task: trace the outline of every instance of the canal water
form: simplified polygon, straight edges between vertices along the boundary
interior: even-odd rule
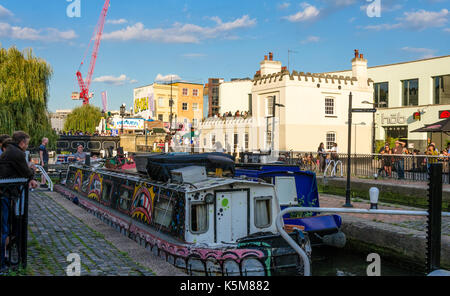
[[[318,248],[313,248],[312,259],[312,276],[367,276],[367,267],[372,262],[367,262],[366,260],[369,253],[365,254],[356,252],[345,248],[341,249],[329,247],[322,247]],[[424,273],[419,270],[411,270],[397,264],[385,260],[381,256],[381,276],[424,276]]]

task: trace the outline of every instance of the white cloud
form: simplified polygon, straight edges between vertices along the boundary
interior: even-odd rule
[[[228,33],[237,29],[251,27],[256,24],[256,19],[252,19],[247,15],[242,16],[242,17],[229,22],[224,22],[218,17],[210,17],[209,19],[215,22],[217,24],[212,27],[204,27],[192,24],[187,24],[175,23],[169,28],[163,28],[147,29],[141,22],[128,26],[124,29],[103,34],[103,40],[111,40],[122,41],[137,40],[158,42],[167,43],[198,43],[202,40],[207,39],[212,39],[222,37],[227,37]]]
[[[163,76],[162,74],[158,74],[155,78],[154,81],[157,82],[174,82],[182,80],[180,79],[182,78],[178,75],[174,74],[170,74]]]
[[[288,2],[284,2],[277,5],[278,10],[279,8],[280,10],[289,8],[291,4]]]
[[[107,20],[106,22],[107,24],[111,24],[115,25],[128,23],[128,21],[127,20],[122,18],[123,19],[115,19]]]
[[[319,42],[320,41],[320,37],[316,36],[309,36],[309,37],[302,41],[301,42],[302,44],[315,43]]]
[[[435,56],[436,50],[427,48],[419,48],[407,47],[403,47],[402,50],[406,52],[410,52],[411,53],[420,55],[420,58],[431,58]]]
[[[0,5],[0,19],[5,18],[9,18],[14,16],[14,14],[9,10],[4,7],[5,6]]]
[[[12,26],[7,23],[0,23],[0,37],[15,39],[34,41],[57,42],[62,41],[66,41],[71,40],[77,38],[76,32],[72,30],[66,31],[60,31],[54,28],[37,29],[26,27]]]
[[[137,80],[128,78],[125,74],[123,74],[117,77],[113,76],[107,76],[109,75],[103,76],[98,77],[94,79],[93,78],[93,82],[97,82],[114,85],[118,86],[123,85],[128,83],[131,84],[139,82]]]
[[[199,53],[185,53],[187,54],[183,54],[182,56],[188,58],[197,58],[206,56],[205,54]]]
[[[445,26],[448,21],[450,14],[447,9],[443,9],[437,12],[430,11],[426,11],[422,9],[415,12],[405,12],[401,18],[398,18],[399,22],[398,23],[390,24],[371,25],[365,27],[366,29],[377,30],[388,30],[402,28],[408,29],[416,31],[421,31],[429,28]]]
[[[313,20],[319,16],[320,12],[316,7],[311,5],[307,3],[303,3],[302,5],[304,9],[303,11],[300,11],[293,15],[287,16],[282,18],[286,19],[291,22],[303,22]]]

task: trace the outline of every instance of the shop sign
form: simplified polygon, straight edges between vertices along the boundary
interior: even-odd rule
[[[439,111],[439,119],[445,119],[450,118],[450,110],[442,110],[444,111]]]
[[[399,111],[398,113],[389,115],[390,116],[385,116],[385,114],[381,114],[381,121],[382,125],[391,124],[405,124],[406,122],[406,117],[401,115]]]

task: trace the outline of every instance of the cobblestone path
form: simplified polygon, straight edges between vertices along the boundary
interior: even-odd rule
[[[103,235],[95,231],[73,215],[47,195],[45,191],[30,192],[29,205],[28,250],[28,265],[26,275],[66,276],[66,267],[72,262],[65,261],[70,253],[79,253],[81,260],[81,276],[93,275],[113,275],[124,276],[155,275],[152,271],[136,263],[128,257],[127,253],[119,251],[115,246],[105,239]]]

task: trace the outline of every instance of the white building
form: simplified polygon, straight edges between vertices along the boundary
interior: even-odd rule
[[[49,116],[52,128],[56,131],[58,132],[63,131],[65,122],[67,118],[67,116],[73,111],[69,109],[70,110],[56,110],[56,112],[54,113],[50,113]]]
[[[352,71],[351,76],[315,74],[294,71],[290,73],[277,61],[273,61],[272,53],[260,63],[260,69],[252,79],[251,102],[251,118],[246,119],[242,123],[242,118],[230,119],[211,118],[204,121],[201,127],[201,142],[205,147],[212,148],[217,140],[217,134],[224,130],[233,135],[232,139],[227,135],[230,146],[236,147],[235,139],[239,140],[248,138],[248,150],[269,150],[273,144],[274,151],[316,151],[321,142],[325,143],[325,148],[330,149],[333,143],[338,143],[339,152],[347,152],[348,130],[347,126],[349,94],[353,94],[353,108],[367,108],[363,101],[373,102],[373,84],[367,75],[367,62],[362,55],[356,54],[352,62]],[[365,123],[356,127],[359,136],[352,141],[352,149],[359,153],[367,153],[371,152],[372,113],[353,113],[353,123]],[[283,106],[276,106],[276,111],[273,117],[272,108],[275,97],[275,103]]]
[[[221,113],[230,112],[234,114],[238,111],[241,113],[250,111],[252,87],[253,85],[252,80],[248,78],[249,79],[233,79],[229,82],[224,82],[220,84],[219,89],[219,102]]]
[[[367,71],[369,76],[374,82],[374,101],[378,109],[375,116],[376,140],[383,141],[388,137],[399,138],[408,143],[409,148],[418,149],[423,152],[427,144],[427,138],[431,138],[432,134],[410,132],[427,124],[434,123],[450,115],[450,105],[450,56],[443,56],[433,58],[369,67]],[[441,141],[440,134],[435,134],[432,140],[441,149]],[[351,70],[328,73],[334,75],[351,75]],[[445,141],[450,139],[444,134],[442,141],[445,147]],[[420,113],[420,119],[416,116]]]

